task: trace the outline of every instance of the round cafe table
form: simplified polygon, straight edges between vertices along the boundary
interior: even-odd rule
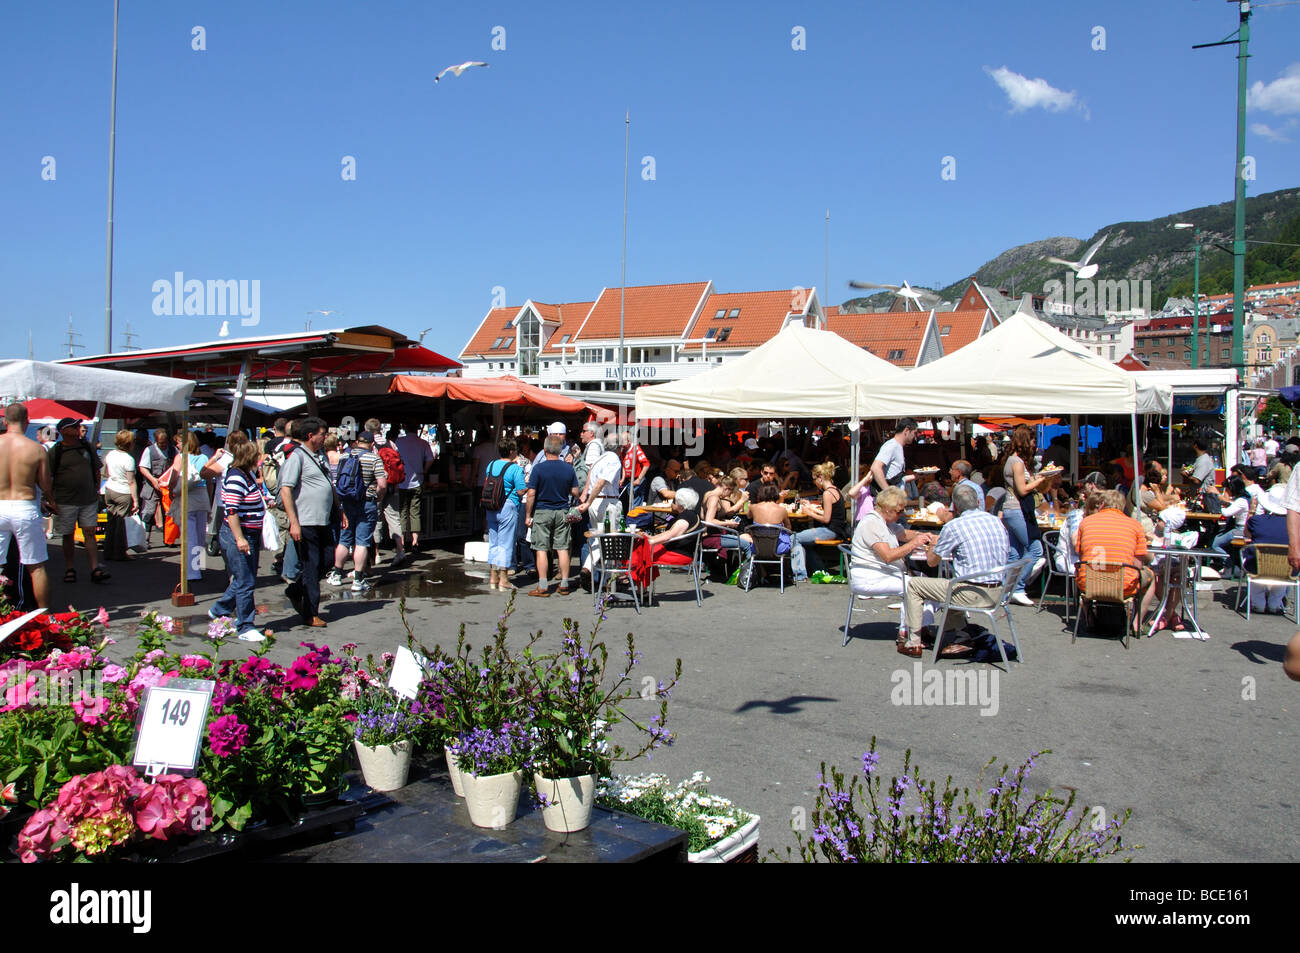
[[[1161,601],[1151,624],[1151,633],[1154,633],[1168,606],[1173,585],[1177,585],[1181,594],[1184,620],[1190,624],[1190,631],[1173,633],[1175,638],[1208,640],[1209,636],[1200,626],[1197,614],[1196,601],[1201,574],[1202,561],[1207,558],[1222,558],[1221,554],[1211,549],[1185,549],[1177,547],[1150,547],[1149,553],[1162,556],[1164,590]],[[1178,578],[1174,580],[1175,566]]]

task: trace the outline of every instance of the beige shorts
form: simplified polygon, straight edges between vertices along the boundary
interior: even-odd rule
[[[52,517],[52,534],[57,536],[72,535],[78,526],[86,533],[91,534],[95,531],[100,504],[96,501],[82,506],[59,504],[59,512]]]

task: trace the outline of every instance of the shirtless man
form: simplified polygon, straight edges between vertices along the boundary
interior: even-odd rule
[[[58,508],[54,501],[47,454],[40,444],[25,437],[29,414],[22,403],[13,403],[6,408],[6,431],[0,438],[0,554],[7,552],[12,535],[18,542],[21,563],[30,572],[35,600],[41,609],[49,606],[49,584],[46,572],[47,548],[40,508],[36,502],[38,487],[48,512],[57,513]]]

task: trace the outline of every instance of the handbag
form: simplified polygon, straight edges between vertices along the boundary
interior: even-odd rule
[[[138,514],[130,514],[125,519],[125,528],[127,549],[140,549],[145,546],[147,536],[144,522]]]
[[[263,522],[262,527],[262,548],[271,552],[277,552],[281,549],[282,543],[279,529],[275,520],[267,517]]]

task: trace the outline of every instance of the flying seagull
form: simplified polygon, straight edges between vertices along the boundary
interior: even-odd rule
[[[422,330],[419,335],[417,343],[422,345],[423,338],[429,330],[432,330],[432,326]]]
[[[849,281],[849,287],[864,290],[883,290],[895,292],[896,296],[904,298],[907,303],[906,307],[910,310],[910,305],[914,303],[919,310],[924,310],[924,305],[936,303],[942,300],[940,296],[931,292],[913,288],[905,280],[901,286],[855,281]]]
[[[223,321],[219,331],[219,337],[224,338],[229,336],[229,325],[228,321]]]
[[[447,67],[438,74],[435,78],[435,83],[439,82],[447,73],[451,73],[458,77],[467,69],[471,67],[486,67],[490,64],[482,61],[468,61],[461,64]]]
[[[1089,263],[1108,237],[1108,233],[1087,249],[1082,259],[1076,262],[1054,257],[1045,257],[1043,260],[1067,266],[1075,272],[1077,278],[1083,280],[1090,279],[1098,273],[1099,265]]]

